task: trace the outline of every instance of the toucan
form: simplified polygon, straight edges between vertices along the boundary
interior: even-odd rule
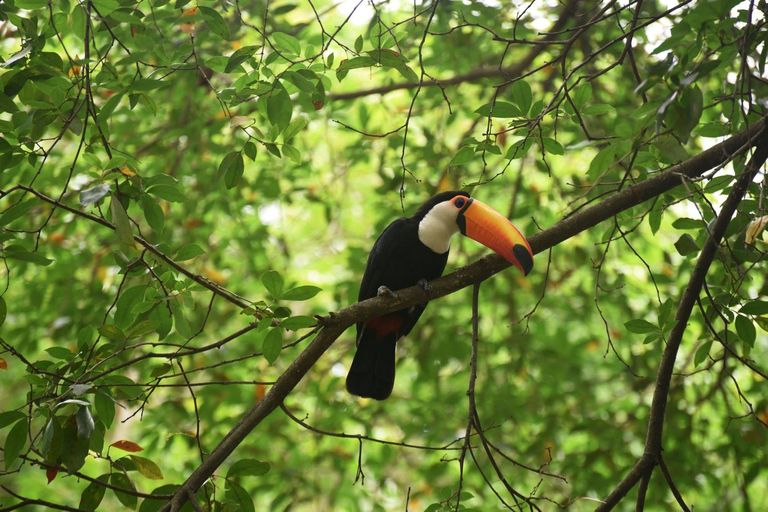
[[[381,234],[370,252],[358,296],[359,301],[379,295],[396,296],[393,291],[419,284],[426,288],[427,282],[441,276],[446,264],[453,235],[460,232],[500,254],[527,276],[533,267],[533,253],[527,240],[513,224],[494,209],[461,191],[450,191],[437,194],[424,203],[412,217],[395,219]],[[426,307],[426,303],[397,311],[357,324],[357,349],[346,379],[346,388],[350,394],[382,401],[389,397],[394,387],[396,344],[399,339],[409,334]]]

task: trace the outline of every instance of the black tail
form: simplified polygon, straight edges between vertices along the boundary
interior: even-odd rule
[[[346,388],[349,393],[362,397],[383,400],[389,397],[393,389],[395,377],[395,362],[397,333],[392,333],[381,338],[377,337],[376,332],[372,329],[365,329],[358,344],[356,352],[346,380]]]

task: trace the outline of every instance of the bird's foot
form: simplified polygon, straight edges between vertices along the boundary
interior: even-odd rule
[[[377,296],[388,296],[395,299],[399,299],[399,297],[395,292],[391,291],[388,287],[384,286],[380,286],[378,289]]]
[[[427,280],[422,278],[423,279],[419,279],[416,284],[422,287],[422,288],[425,292],[428,288],[428,282]]]

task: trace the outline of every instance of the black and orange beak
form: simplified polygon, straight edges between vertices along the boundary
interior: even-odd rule
[[[511,222],[498,212],[489,206],[479,201],[470,198],[458,214],[457,223],[462,234],[471,238],[498,253],[521,271],[524,275],[528,275],[533,267],[533,253],[527,240]]]

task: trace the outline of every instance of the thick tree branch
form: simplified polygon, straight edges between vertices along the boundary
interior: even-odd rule
[[[692,309],[698,298],[722,238],[738,206],[751,183],[768,157],[768,130],[763,126],[755,143],[755,151],[745,169],[740,173],[713,226],[698,259],[678,307],[675,319],[675,325],[670,333],[660,364],[652,401],[644,454],[630,472],[609,495],[597,511],[609,511],[634,487],[639,479],[646,483],[661,458],[663,427],[668,395],[676,358]],[[638,498],[638,506],[643,502],[647,486],[641,486]]]
[[[280,376],[267,394],[250,410],[238,422],[204,462],[189,477],[162,510],[178,511],[186,501],[188,492],[195,493],[256,426],[279,406],[323,354],[346,329],[356,323],[400,309],[439,298],[484,280],[510,266],[503,257],[493,254],[431,282],[426,291],[418,285],[398,292],[399,298],[377,297],[354,304],[322,319],[322,329],[317,336]],[[721,143],[637,185],[633,185],[595,205],[562,220],[553,226],[531,237],[529,241],[534,253],[540,253],[579,233],[596,225],[627,209],[653,198],[680,185],[683,179],[698,177],[710,170],[731,160],[734,155],[754,146],[761,140],[764,148],[768,148],[768,143],[764,134],[768,117],[763,117],[756,123]],[[656,462],[644,457],[637,463],[638,478],[647,471],[645,467]]]

